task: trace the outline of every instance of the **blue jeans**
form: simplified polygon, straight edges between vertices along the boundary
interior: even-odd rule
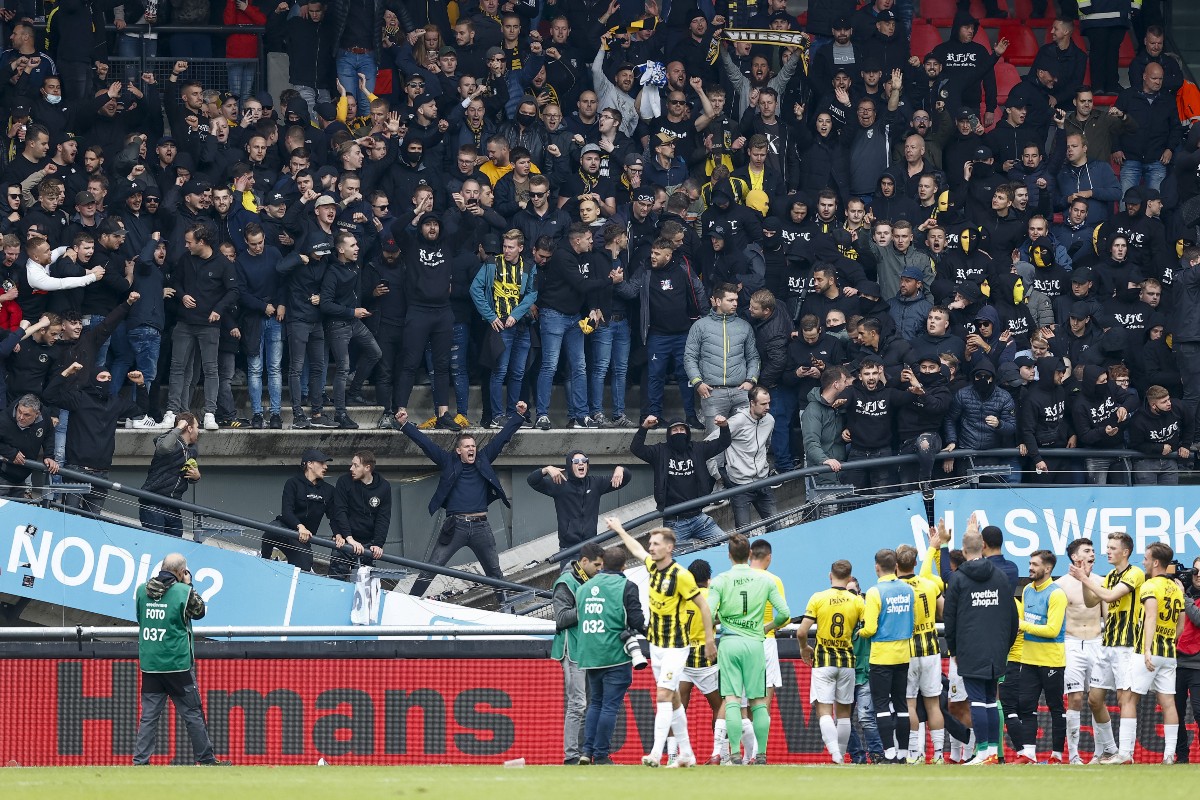
[[[126,380],[125,376],[132,368],[142,372],[148,390],[156,379],[162,333],[151,325],[139,325],[124,331],[124,324],[114,334],[112,346],[113,358],[112,374],[113,394],[119,393]]]
[[[116,334],[114,331],[114,336],[110,336],[101,343],[97,351],[96,367],[104,368],[107,364],[108,353],[112,340]],[[104,323],[106,317],[102,315],[88,315],[83,318],[83,331],[85,332]]]
[[[361,93],[357,74],[362,73],[366,79],[366,89],[373,94],[378,67],[374,53],[354,53],[344,49],[337,49],[335,59],[336,76],[348,94],[356,100],[358,116],[367,116],[370,112],[370,102],[366,95]]]
[[[148,58],[156,57],[157,52],[158,38],[152,39],[122,34],[117,37],[117,56],[123,58],[137,58],[143,55]]]
[[[780,384],[770,390],[771,401],[770,412],[775,420],[771,443],[771,450],[775,460],[775,468],[780,474],[795,469],[795,461],[791,447],[791,427],[795,417],[798,403],[797,390]]]
[[[143,528],[179,538],[183,535],[182,521],[180,512],[172,508],[151,503],[145,500],[139,500],[139,521]]]
[[[682,542],[691,540],[702,541],[722,536],[724,532],[711,517],[704,513],[700,513],[690,518],[676,518],[664,519],[664,525],[672,529],[675,534],[677,541]]]
[[[588,705],[584,731],[583,754],[595,760],[610,757],[612,735],[615,728],[617,714],[621,709],[627,689],[632,684],[632,667],[630,663],[600,669],[589,669],[585,671],[588,688]]]
[[[490,407],[493,418],[504,414],[515,413],[515,405],[519,401],[523,383],[526,363],[531,345],[529,325],[521,323],[511,328],[505,328],[500,331],[500,336],[505,345],[505,350],[498,360],[492,371],[490,385]],[[505,397],[505,385],[508,381],[507,395]]]
[[[588,415],[594,416],[603,412],[604,406],[604,388],[611,361],[613,340],[613,331],[610,325],[604,324],[585,338],[588,365],[587,378],[587,405]]]
[[[247,384],[253,414],[259,415],[263,414],[262,403],[262,381],[265,352],[270,410],[271,415],[281,415],[283,338],[283,324],[274,318],[265,318],[262,324],[259,346],[255,354],[247,357]]]
[[[538,379],[536,397],[537,415],[542,416],[548,414],[554,378],[562,352],[565,348],[568,365],[567,390],[568,417],[581,420],[586,414],[586,367],[584,353],[584,336],[578,324],[579,318],[575,315],[567,315],[546,307],[540,314],[540,328],[542,348],[542,362]]]
[[[854,712],[861,726],[867,745],[866,751],[875,754],[883,754],[884,748],[879,734],[874,711],[874,707],[869,685],[864,683],[855,686],[855,707]],[[848,748],[853,758],[856,754],[855,743],[857,739],[857,732],[852,730],[851,743]],[[859,752],[861,752],[861,741],[858,741]]]
[[[687,416],[695,416],[694,391],[689,387],[683,360],[687,334],[662,334],[650,333],[647,340],[648,375],[647,406],[645,415],[661,416],[667,375],[672,373],[680,389],[683,405]]]
[[[246,63],[230,62],[227,67],[229,91],[242,99],[249,97],[253,90],[255,75],[255,63],[251,61]]]
[[[1150,188],[1159,189],[1166,175],[1167,169],[1160,161],[1143,162],[1128,160],[1121,165],[1120,178],[1122,197],[1127,190],[1144,182]],[[1122,200],[1122,209],[1124,204]]]
[[[611,388],[614,418],[625,414],[625,409],[628,366],[631,343],[631,331],[628,319],[623,319],[619,321],[610,323],[612,334],[611,369],[612,373]]]

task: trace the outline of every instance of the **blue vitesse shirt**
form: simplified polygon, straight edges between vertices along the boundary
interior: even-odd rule
[[[870,588],[866,595],[866,614],[860,636],[872,641],[870,664],[893,665],[908,663],[911,656],[911,639],[913,635],[915,618],[913,610],[914,594],[910,586],[892,574],[882,576],[876,586]]]

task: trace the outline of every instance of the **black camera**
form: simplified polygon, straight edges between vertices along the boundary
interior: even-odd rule
[[[1175,579],[1179,580],[1183,585],[1185,594],[1193,598],[1200,596],[1200,590],[1194,586],[1193,579],[1197,573],[1197,569],[1193,567],[1188,567],[1178,560],[1174,560],[1170,566],[1170,571]]]

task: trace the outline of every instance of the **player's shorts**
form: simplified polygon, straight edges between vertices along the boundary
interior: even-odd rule
[[[689,647],[677,648],[665,648],[650,644],[650,660],[657,687],[677,691],[690,651]]]
[[[927,656],[913,657],[908,664],[906,697],[910,698],[923,697],[940,697],[942,686],[941,656],[936,654]]]
[[[718,648],[718,664],[720,668],[720,690],[722,696],[744,696],[749,700],[763,698],[766,694],[766,672],[763,648],[760,642],[750,638],[734,635],[726,635],[721,638]]]
[[[1146,695],[1151,693],[1172,694],[1176,693],[1176,671],[1177,663],[1176,659],[1159,656],[1151,656],[1151,661],[1155,668],[1152,672],[1146,669],[1144,657],[1139,654],[1133,653],[1130,659],[1131,690],[1138,695]]]
[[[766,686],[776,688],[782,687],[782,679],[777,644],[777,640],[773,637],[766,637],[763,641],[763,645],[765,664]]]
[[[1064,691],[1068,694],[1086,691],[1092,685],[1099,670],[1103,652],[1100,639],[1084,640],[1072,637],[1065,637],[1066,664],[1064,676]]]
[[[948,670],[948,700],[951,702],[967,702],[969,699],[964,680],[958,673],[957,662],[955,658],[950,658]]]
[[[850,667],[814,667],[811,672],[810,702],[832,704],[836,703],[848,705],[853,703],[855,695],[855,669]]]
[[[682,681],[690,683],[702,694],[707,695],[719,688],[719,668],[716,664],[708,667],[685,667],[682,676]]]
[[[1131,686],[1130,662],[1133,657],[1132,647],[1102,647],[1100,657],[1092,672],[1091,681],[1091,687],[1109,690],[1128,690]]]

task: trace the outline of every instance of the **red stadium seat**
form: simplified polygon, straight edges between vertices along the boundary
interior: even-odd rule
[[[1135,57],[1136,51],[1132,41],[1131,35],[1127,32],[1121,44],[1119,52],[1119,65],[1123,68],[1127,68]]]
[[[1009,22],[1000,29],[999,37],[1009,39],[1009,45],[1004,55],[1005,59],[1014,65],[1021,66],[1028,66],[1032,65],[1039,49],[1039,44],[1030,28],[1019,23]]]
[[[978,27],[973,41],[984,46],[990,54],[993,49],[993,45],[988,35],[987,30],[982,27]]]
[[[956,0],[921,0],[920,9],[921,16],[931,21],[937,26],[947,27],[952,25],[957,9]]]
[[[997,88],[997,98],[1001,106],[1005,103],[1011,90],[1020,82],[1021,77],[1016,68],[1003,57],[995,64],[995,72]]]
[[[944,41],[937,29],[922,21],[914,20],[910,44],[910,54],[922,59],[938,45]]]

